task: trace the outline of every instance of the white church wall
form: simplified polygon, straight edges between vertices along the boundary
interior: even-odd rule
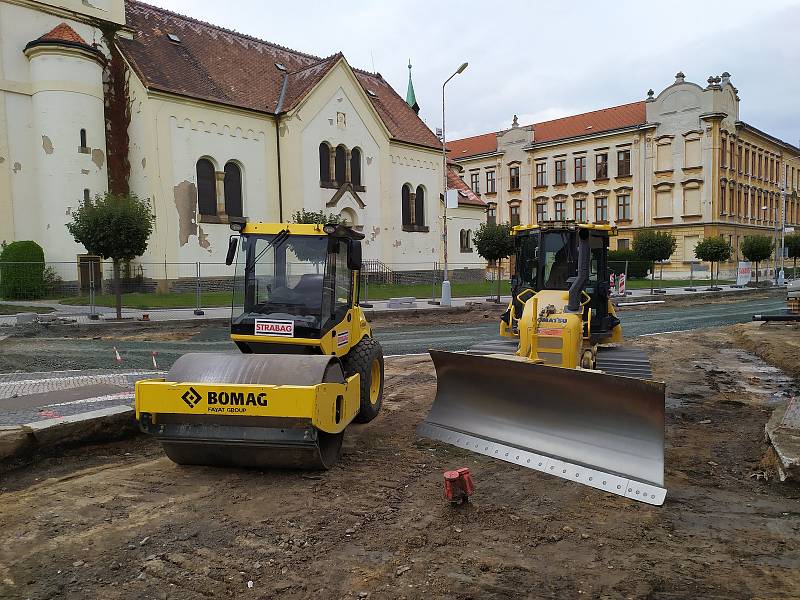
[[[442,260],[443,252],[441,237],[441,204],[439,197],[443,186],[440,155],[436,150],[430,150],[399,143],[392,143],[388,154],[381,157],[385,184],[382,189],[386,218],[382,224],[382,253],[391,262],[400,265],[410,265],[419,264],[420,268]],[[425,212],[425,225],[430,229],[426,232],[411,232],[403,231],[402,220],[402,186],[408,182],[415,191],[421,185],[425,192],[424,208]]]
[[[344,63],[339,63],[323,79],[308,98],[282,123],[285,134],[282,139],[284,178],[284,218],[289,221],[293,212],[302,209],[332,213],[341,213],[355,222],[367,236],[363,246],[365,259],[380,259],[379,245],[376,239],[383,218],[381,196],[381,175],[378,157],[388,149],[388,139],[384,129],[365,98],[362,90]],[[339,144],[350,150],[357,148],[361,151],[361,168],[363,191],[354,191],[365,207],[348,191],[341,196],[335,206],[327,206],[338,190],[320,186],[319,144],[326,141],[334,150]]]
[[[482,223],[486,222],[486,212],[484,208],[462,205],[455,209],[448,209],[448,262],[453,270],[483,268],[487,262],[479,256],[473,242],[471,242],[472,252],[462,252],[460,234],[462,230],[470,232],[470,240],[472,240],[475,233]]]
[[[236,161],[242,170],[243,213],[251,220],[277,220],[277,197],[275,177],[274,128],[271,120],[236,110],[215,107],[163,95],[148,96],[138,81],[132,93],[137,97],[132,111],[131,138],[131,187],[138,195],[152,199],[156,223],[149,247],[141,262],[166,262],[177,266],[168,267],[168,276],[186,276],[178,263],[219,263],[219,269],[206,269],[206,274],[227,273],[230,269],[223,265],[230,232],[227,222],[209,222],[198,214],[196,163],[202,157],[209,158],[220,172],[228,161]]]
[[[1,3],[0,8],[0,88],[3,98],[0,107],[0,129],[5,135],[5,143],[0,139],[0,219],[0,239],[34,239],[44,247],[46,260],[74,263],[76,255],[86,251],[72,240],[64,227],[86,188],[93,194],[105,190],[105,146],[100,65],[92,59],[69,50],[53,52],[36,49],[26,57],[22,49],[64,21],[89,43],[101,42],[100,30],[58,10],[36,9],[23,5]],[[89,154],[78,153],[81,127],[87,130]],[[61,275],[66,279],[77,278],[76,269],[68,269]]]

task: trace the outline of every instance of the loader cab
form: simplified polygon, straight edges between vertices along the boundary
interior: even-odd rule
[[[515,231],[515,253],[513,258],[512,295],[516,314],[521,314],[526,296],[525,291],[530,289],[533,293],[543,290],[568,290],[577,276],[578,266],[578,236],[581,229],[588,229],[591,254],[590,276],[584,290],[591,298],[584,313],[585,320],[591,307],[591,332],[598,335],[609,332],[619,322],[607,311],[610,291],[607,258],[610,232],[608,228],[589,228],[572,225],[568,226],[545,226],[520,229]]]
[[[281,352],[317,353],[319,348],[298,343],[302,340],[318,340],[348,317],[348,311],[358,304],[358,272],[361,267],[361,233],[343,225],[265,225],[253,224],[243,229],[237,241],[236,266],[230,334],[265,338],[265,343],[236,341],[243,352],[270,352],[277,338],[285,340]]]

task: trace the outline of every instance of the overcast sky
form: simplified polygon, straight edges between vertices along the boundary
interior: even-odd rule
[[[447,139],[452,139],[507,128],[514,114],[525,124],[644,99],[649,88],[659,91],[674,81],[674,74],[681,69],[689,80],[705,86],[707,77],[729,71],[741,98],[739,118],[796,146],[800,140],[800,0],[671,0],[659,6],[643,1],[574,1],[569,3],[512,1],[505,2],[409,0],[271,2],[256,0],[146,0],[165,8],[315,55],[327,56],[341,50],[352,66],[379,72],[405,98],[410,57],[420,114],[431,129],[441,126],[441,84],[464,60],[470,67],[447,85]]]

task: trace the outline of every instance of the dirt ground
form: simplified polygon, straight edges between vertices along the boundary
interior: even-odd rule
[[[428,358],[408,357],[387,360],[387,390],[383,413],[369,425],[349,428],[341,463],[325,473],[264,472],[176,466],[164,458],[157,445],[145,438],[42,457],[28,467],[0,474],[0,598],[198,599],[203,598],[725,598],[799,598],[800,590],[800,487],[776,482],[766,461],[762,427],[777,399],[797,391],[798,383],[739,347],[741,337],[735,329],[708,330],[643,338],[635,342],[651,351],[656,377],[668,379],[666,502],[662,508],[645,505],[417,437],[413,431],[432,401],[436,381]],[[469,504],[453,508],[442,499],[442,470],[469,465],[477,488]]]
[[[800,378],[800,323],[784,322],[753,322],[734,326],[733,330],[737,344],[760,357],[769,363],[777,366],[790,375],[796,378]]]

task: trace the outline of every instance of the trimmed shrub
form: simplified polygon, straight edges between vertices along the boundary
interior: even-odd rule
[[[43,249],[35,241],[17,241],[6,245],[0,254],[0,296],[6,299],[35,299],[44,296],[44,274],[45,266]]]
[[[624,273],[625,266],[625,262],[628,261],[628,267],[627,278],[645,278],[650,266],[650,262],[644,261],[631,249],[620,249],[618,250],[610,250],[608,254],[609,270],[618,274]]]

